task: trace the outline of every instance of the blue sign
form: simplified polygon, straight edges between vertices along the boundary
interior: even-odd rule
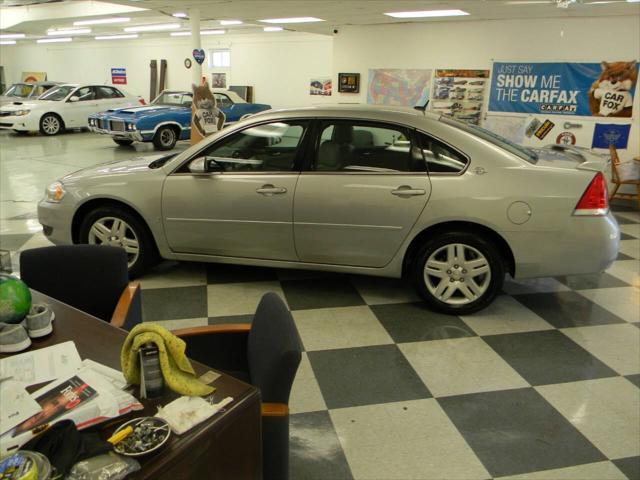
[[[127,82],[126,73],[126,69],[124,68],[111,68],[111,72],[112,82],[114,84],[126,84]]]
[[[614,145],[618,149],[625,149],[627,148],[631,125],[627,124],[602,124],[596,123],[593,139],[592,146],[591,148],[609,148],[610,145]]]
[[[633,96],[635,91],[638,71],[637,61],[629,62],[575,63],[509,63],[497,62],[493,64],[489,106],[489,111],[531,114],[552,114],[586,116],[623,117],[632,117]]]
[[[205,53],[203,49],[194,49],[193,52],[193,56],[196,61],[198,64],[202,64],[204,62],[205,58]]]

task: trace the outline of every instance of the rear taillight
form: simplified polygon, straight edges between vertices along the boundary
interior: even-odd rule
[[[139,98],[139,103],[142,105],[146,105],[146,103],[144,99],[143,98]]]
[[[592,180],[579,201],[575,208],[574,215],[593,216],[600,216],[605,215],[609,212],[608,193],[606,181],[604,175],[599,171]]]

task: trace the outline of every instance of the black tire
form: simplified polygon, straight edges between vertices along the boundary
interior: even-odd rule
[[[461,231],[436,234],[423,245],[416,256],[411,273],[413,283],[421,297],[435,310],[446,314],[457,315],[471,314],[487,307],[501,290],[504,281],[505,271],[504,260],[495,246],[486,238],[475,233]],[[483,256],[489,268],[488,277],[483,274],[472,275],[463,267],[469,262],[479,262],[483,259],[479,255]],[[467,257],[461,261],[450,261],[438,255],[447,255],[445,248],[454,245],[462,245],[462,256]],[[439,272],[434,268],[434,276],[425,275],[425,265],[430,258],[436,262],[449,265]],[[440,282],[447,282],[442,284],[445,289],[444,295],[449,289],[453,289],[454,293],[449,300],[444,301],[436,296]],[[478,298],[470,299],[461,289],[470,292]],[[474,288],[469,288],[471,281]],[[436,289],[433,293],[430,289]],[[437,275],[442,274],[444,278]]]
[[[56,135],[63,132],[65,128],[64,123],[60,116],[54,113],[45,113],[41,118],[39,123],[40,131],[43,135],[51,136]]]
[[[131,278],[138,277],[158,262],[158,255],[156,247],[150,232],[144,223],[137,215],[133,214],[125,209],[117,206],[106,206],[99,207],[89,212],[82,220],[79,232],[79,239],[80,243],[86,244],[90,243],[101,244],[101,241],[90,241],[89,237],[92,227],[98,222],[108,218],[121,220],[130,228],[133,234],[128,237],[137,239],[138,247],[137,257],[132,261],[132,254],[129,253],[129,259],[133,262],[129,264],[129,274]]]
[[[173,149],[178,139],[178,135],[176,131],[173,127],[169,126],[163,126],[158,129],[155,134],[153,138],[153,144],[157,150],[169,150]]]
[[[133,144],[133,141],[134,140],[113,138],[113,141],[117,144],[121,146],[129,146]]]

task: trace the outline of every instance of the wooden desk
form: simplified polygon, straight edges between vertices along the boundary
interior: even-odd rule
[[[216,388],[214,398],[216,402],[230,395],[234,400],[224,412],[219,412],[210,419],[181,436],[173,434],[165,447],[155,454],[139,459],[143,469],[126,478],[137,479],[204,479],[208,478],[227,479],[260,479],[262,474],[261,422],[260,395],[256,388],[223,373],[213,384]],[[120,349],[128,333],[86,313],[37,292],[33,292],[33,301],[49,304],[55,312],[54,330],[52,334],[41,339],[34,339],[30,349],[37,349],[70,340],[74,341],[81,358],[89,358],[120,371]],[[179,396],[168,389],[161,398],[141,401],[146,409],[118,418],[117,424],[111,423],[107,426],[95,426],[107,438],[119,424],[135,416],[154,416],[158,405],[164,405]],[[191,361],[198,375],[212,369],[198,363]],[[137,391],[130,391],[137,397]]]

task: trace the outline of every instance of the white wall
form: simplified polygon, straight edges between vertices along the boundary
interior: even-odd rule
[[[493,61],[559,61],[592,62],[640,59],[640,15],[625,17],[508,20],[459,22],[440,22],[341,28],[339,34],[334,36],[333,53],[333,80],[336,85],[338,72],[361,72],[361,94],[336,94],[335,101],[366,103],[366,98],[368,70],[374,68],[457,68],[490,69]],[[635,95],[634,117],[629,149],[620,156],[624,158],[640,155],[640,95]],[[552,115],[548,117],[564,121],[568,117]]]
[[[152,59],[165,59],[168,63],[166,88],[179,89],[191,89],[191,71],[186,69],[183,63],[185,58],[192,58],[192,50],[189,37],[168,37],[145,40],[91,41],[66,44],[35,44],[31,42],[22,46],[0,46],[0,65],[4,65],[7,84],[19,80],[23,71],[45,71],[49,79],[70,82],[110,83],[110,67],[123,67],[127,69],[127,85],[122,87],[133,94],[140,95],[148,100],[150,75],[149,64]],[[202,37],[202,48],[206,51],[213,48],[231,48],[231,67],[227,69],[208,69],[206,59],[202,73],[219,72],[227,72],[227,84],[254,86],[254,101],[269,104],[275,107],[288,107],[316,103],[318,98],[309,96],[309,79],[316,75],[331,76],[332,38],[327,36],[279,32],[274,34],[209,36]]]

